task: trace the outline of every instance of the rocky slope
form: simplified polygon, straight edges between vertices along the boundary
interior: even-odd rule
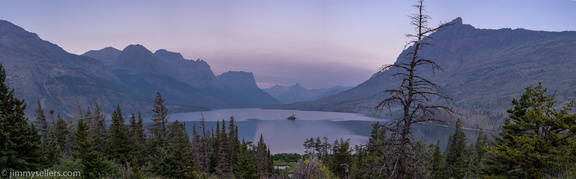
[[[0,62],[4,65],[7,75],[7,84],[16,91],[17,97],[24,99],[28,104],[29,108],[33,108],[35,100],[40,100],[46,109],[61,109],[62,115],[73,115],[77,106],[87,107],[96,102],[106,110],[112,110],[114,105],[121,104],[129,108],[143,108],[149,101],[145,98],[138,97],[128,92],[127,88],[111,70],[99,61],[92,58],[70,54],[55,44],[42,40],[36,34],[28,32],[21,28],[7,21],[0,20]]]
[[[172,112],[206,110],[216,108],[254,107],[279,103],[277,101],[257,88],[244,89],[240,91],[226,85],[217,79],[206,62],[201,60],[188,60],[183,58],[181,54],[164,50],[159,50],[153,53],[141,45],[130,45],[121,51],[110,47],[99,50],[90,51],[81,56],[69,53],[55,44],[42,40],[39,36],[9,22],[0,20],[0,61],[4,66],[7,73],[7,84],[16,91],[17,97],[25,99],[28,104],[28,109],[33,109],[35,100],[40,100],[45,109],[54,109],[58,113],[69,116],[77,115],[79,106],[84,110],[89,107],[93,108],[95,101],[106,112],[110,112],[118,105],[122,106],[124,112],[139,112],[148,113],[151,109],[156,92],[161,92],[168,106]],[[255,83],[253,77],[245,83]],[[255,97],[253,93],[258,93],[260,97]],[[28,115],[34,110],[27,110]]]

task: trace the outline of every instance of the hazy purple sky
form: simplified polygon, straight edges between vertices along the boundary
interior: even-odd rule
[[[71,0],[29,1],[2,1],[0,3],[0,19],[7,20],[28,30],[72,53],[81,54],[89,50],[100,49],[110,46],[121,49],[130,44],[141,44],[153,51],[160,49],[180,52],[188,59],[201,58],[209,63],[216,75],[229,70],[254,72],[256,79],[261,87],[268,87],[274,84],[289,85],[299,82],[304,87],[315,88],[339,85],[354,86],[366,80],[384,64],[393,63],[407,41],[404,34],[413,32],[407,16],[416,12],[412,6],[416,0],[235,0],[225,1],[221,0],[119,1],[85,1]],[[576,30],[576,0],[430,0],[425,3],[432,25],[462,17],[465,24],[470,24],[478,28],[519,28],[552,31]]]

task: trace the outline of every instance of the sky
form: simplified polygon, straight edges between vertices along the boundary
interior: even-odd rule
[[[307,88],[324,88],[334,86],[355,86],[365,81],[383,65],[393,63],[403,49],[407,40],[404,35],[413,32],[408,16],[417,12],[412,6],[417,0],[215,0],[162,0],[114,1],[110,0],[94,1],[63,0],[39,1],[26,0],[20,1],[0,0],[0,19],[7,20],[61,47],[71,53],[78,54],[111,46],[120,50],[131,44],[141,44],[153,52],[161,48],[182,53],[186,59],[201,59],[207,61],[216,75],[230,70],[253,72],[259,86],[265,88],[275,85],[291,85],[298,83]],[[551,31],[576,31],[576,0],[425,0],[426,13],[431,16],[430,25],[436,25],[461,17],[464,23],[483,29],[518,28]]]

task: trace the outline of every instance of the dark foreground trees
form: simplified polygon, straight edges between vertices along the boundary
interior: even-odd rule
[[[525,89],[525,93],[518,99],[514,99],[511,103],[515,106],[508,111],[509,115],[505,122],[499,135],[494,138],[493,146],[488,151],[489,160],[487,164],[486,173],[492,176],[498,176],[510,178],[554,178],[559,177],[567,171],[574,170],[573,164],[576,162],[576,145],[575,141],[576,129],[576,114],[568,114],[573,104],[573,101],[563,106],[558,110],[554,108],[557,101],[552,97],[546,96],[547,90],[539,84],[534,87],[529,87]]]
[[[112,171],[112,164],[105,155],[95,150],[94,136],[89,133],[89,126],[86,120],[82,118],[77,120],[77,128],[75,134],[76,144],[74,147],[74,151],[69,161],[71,161],[66,165],[77,165],[69,167],[79,169],[84,177],[89,178],[99,178],[109,176]]]
[[[406,35],[410,39],[408,51],[404,58],[391,65],[384,66],[381,71],[396,70],[393,76],[400,78],[401,82],[400,87],[383,91],[391,96],[385,99],[377,105],[376,110],[380,111],[384,108],[391,110],[397,107],[401,109],[402,113],[400,117],[394,119],[385,125],[386,129],[390,132],[390,137],[385,145],[389,146],[393,150],[392,155],[384,156],[389,159],[393,158],[392,164],[393,168],[389,173],[390,178],[403,178],[405,177],[414,178],[419,176],[417,166],[413,165],[416,159],[415,156],[409,153],[412,147],[414,150],[416,145],[412,135],[413,129],[413,125],[417,123],[433,121],[443,121],[434,115],[444,111],[451,111],[450,107],[431,103],[440,99],[451,101],[450,98],[439,93],[438,85],[423,77],[421,71],[431,71],[432,74],[436,70],[441,70],[441,67],[435,63],[432,59],[427,59],[419,55],[422,49],[432,46],[431,39],[428,35],[451,24],[446,23],[433,28],[428,26],[428,21],[430,17],[424,13],[424,7],[423,0],[419,0],[415,7],[419,13],[410,16],[412,25],[415,26],[415,33]],[[431,70],[424,70],[427,68]]]
[[[151,177],[174,178],[208,178],[214,176],[229,178],[267,178],[273,175],[273,167],[269,149],[262,136],[257,144],[238,139],[238,129],[232,116],[228,122],[224,120],[218,122],[217,129],[207,127],[203,118],[198,125],[192,127],[192,135],[188,134],[186,123],[168,121],[168,111],[159,93],[155,102],[154,118],[148,128],[148,133],[140,114],[136,115],[132,114],[126,125],[119,105],[112,113],[112,120],[109,126],[102,125],[101,114],[96,114],[89,110],[86,115],[81,115],[76,119],[67,121],[59,116],[58,123],[53,120],[47,120],[47,138],[41,140],[42,131],[37,131],[22,118],[17,118],[23,121],[17,125],[27,124],[30,132],[21,134],[9,131],[11,123],[2,123],[1,127],[7,139],[1,142],[7,141],[20,151],[2,150],[2,167],[19,171],[48,169],[58,171],[81,171],[83,177],[90,178],[110,177],[115,178],[136,178]],[[37,116],[43,117],[43,110],[37,110]],[[46,147],[41,148],[41,142],[46,140]],[[53,156],[57,159],[49,159],[43,156]],[[38,123],[46,120],[40,119]],[[26,145],[21,147],[17,144]]]
[[[3,68],[2,64],[0,64],[0,169],[5,170],[34,170],[41,169],[45,163],[44,156],[42,152],[41,141],[41,137],[38,132],[39,132],[34,125],[30,124],[24,115],[24,111],[26,107],[24,101],[20,100],[15,97],[14,90],[10,90],[6,83],[6,74]]]

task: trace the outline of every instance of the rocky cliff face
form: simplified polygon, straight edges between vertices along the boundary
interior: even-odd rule
[[[172,52],[165,50],[157,50],[154,54],[157,58],[171,64],[171,68],[176,70],[179,74],[182,79],[182,81],[197,88],[201,89],[207,92],[211,92],[222,93],[228,95],[232,95],[233,92],[225,85],[217,79],[207,62],[199,59],[197,60],[189,60],[184,58],[180,53]]]
[[[555,96],[561,104],[573,99],[576,95],[576,70],[572,70],[576,63],[576,32],[555,32],[533,31],[522,29],[501,29],[497,30],[481,29],[462,23],[462,19],[453,20],[454,25],[443,29],[431,35],[434,40],[427,39],[436,46],[426,48],[421,52],[420,57],[435,60],[445,71],[438,71],[434,74],[425,69],[418,70],[418,74],[438,84],[441,92],[453,98],[454,102],[455,115],[449,118],[461,117],[468,127],[476,127],[493,128],[501,124],[503,118],[507,115],[505,110],[511,108],[511,99],[519,98],[527,86],[533,86],[540,82],[552,91],[557,90]],[[314,110],[356,112],[373,114],[375,105],[381,100],[387,97],[381,91],[398,87],[399,79],[391,75],[395,72],[391,70],[375,74],[365,82],[350,90],[312,102],[283,106],[284,108]],[[399,56],[397,62],[401,61],[407,52],[403,51]]]
[[[236,71],[229,71],[217,76],[220,81],[229,87],[236,92],[240,94],[242,100],[260,106],[264,106],[276,104],[280,104],[280,102],[270,95],[259,88],[252,73],[248,72]]]

